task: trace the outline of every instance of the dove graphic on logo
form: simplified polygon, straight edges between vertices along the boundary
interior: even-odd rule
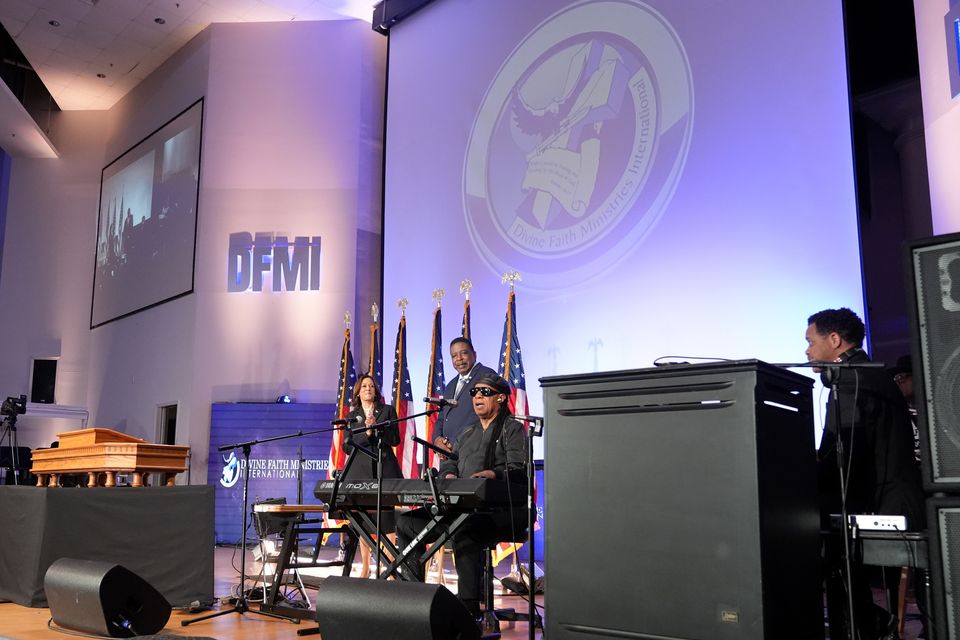
[[[223,487],[228,488],[233,487],[237,482],[240,476],[240,462],[236,457],[235,452],[231,452],[229,457],[224,456],[223,459],[225,463],[221,475],[220,483]]]

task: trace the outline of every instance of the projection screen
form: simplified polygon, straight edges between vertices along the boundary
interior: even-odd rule
[[[102,172],[96,260],[91,311],[92,328],[191,292],[193,287],[203,103],[202,98],[105,167]]]
[[[472,336],[482,363],[497,368],[508,289],[502,274],[516,269],[517,325],[532,411],[540,411],[539,376],[646,367],[657,357],[759,358],[775,362],[804,360],[806,317],[825,307],[863,308],[841,7],[831,0],[776,4],[763,0],[722,0],[707,3],[625,0],[437,0],[391,30],[385,178],[384,332],[388,341],[399,318],[396,299],[407,297],[408,354],[415,396],[426,391],[434,289],[445,288],[443,342],[460,334],[460,280],[471,279]]]

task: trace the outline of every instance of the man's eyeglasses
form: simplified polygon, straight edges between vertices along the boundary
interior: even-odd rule
[[[488,387],[474,387],[469,390],[470,397],[474,397],[478,394],[484,397],[490,397],[498,394],[499,392],[492,388]]]
[[[912,378],[912,374],[908,373],[902,373],[895,375],[893,379],[894,379],[895,383],[900,384],[907,380],[908,378]]]

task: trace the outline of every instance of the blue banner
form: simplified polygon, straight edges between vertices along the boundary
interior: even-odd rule
[[[243,504],[244,456],[241,448],[222,452],[217,450],[222,446],[327,428],[334,417],[335,404],[217,403],[212,405],[208,473],[208,484],[215,486],[215,541],[219,544],[237,544],[241,539]],[[317,502],[313,495],[313,488],[317,481],[326,478],[332,433],[323,433],[253,445],[250,450],[249,467],[248,510],[255,502],[269,498],[286,498],[288,503],[297,503],[301,452],[302,447],[303,470],[302,477],[303,503],[311,504]],[[248,511],[248,541],[256,539]]]
[[[538,459],[535,463],[536,470],[535,473],[535,482],[537,487],[536,498],[536,508],[537,512],[536,525],[536,529],[534,534],[535,560],[542,564],[544,557],[544,550],[543,545],[545,537],[545,531],[544,526],[545,522],[544,501],[544,480],[543,461]],[[526,562],[528,557],[529,544],[524,544],[518,552],[518,556],[521,562]]]

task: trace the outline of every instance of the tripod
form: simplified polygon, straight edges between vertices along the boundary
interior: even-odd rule
[[[4,438],[8,440],[10,453],[10,469],[12,470],[14,479],[14,485],[20,485],[20,474],[19,453],[16,424],[17,420],[17,416],[15,413],[4,416],[4,431],[0,438],[0,448],[2,448]]]

